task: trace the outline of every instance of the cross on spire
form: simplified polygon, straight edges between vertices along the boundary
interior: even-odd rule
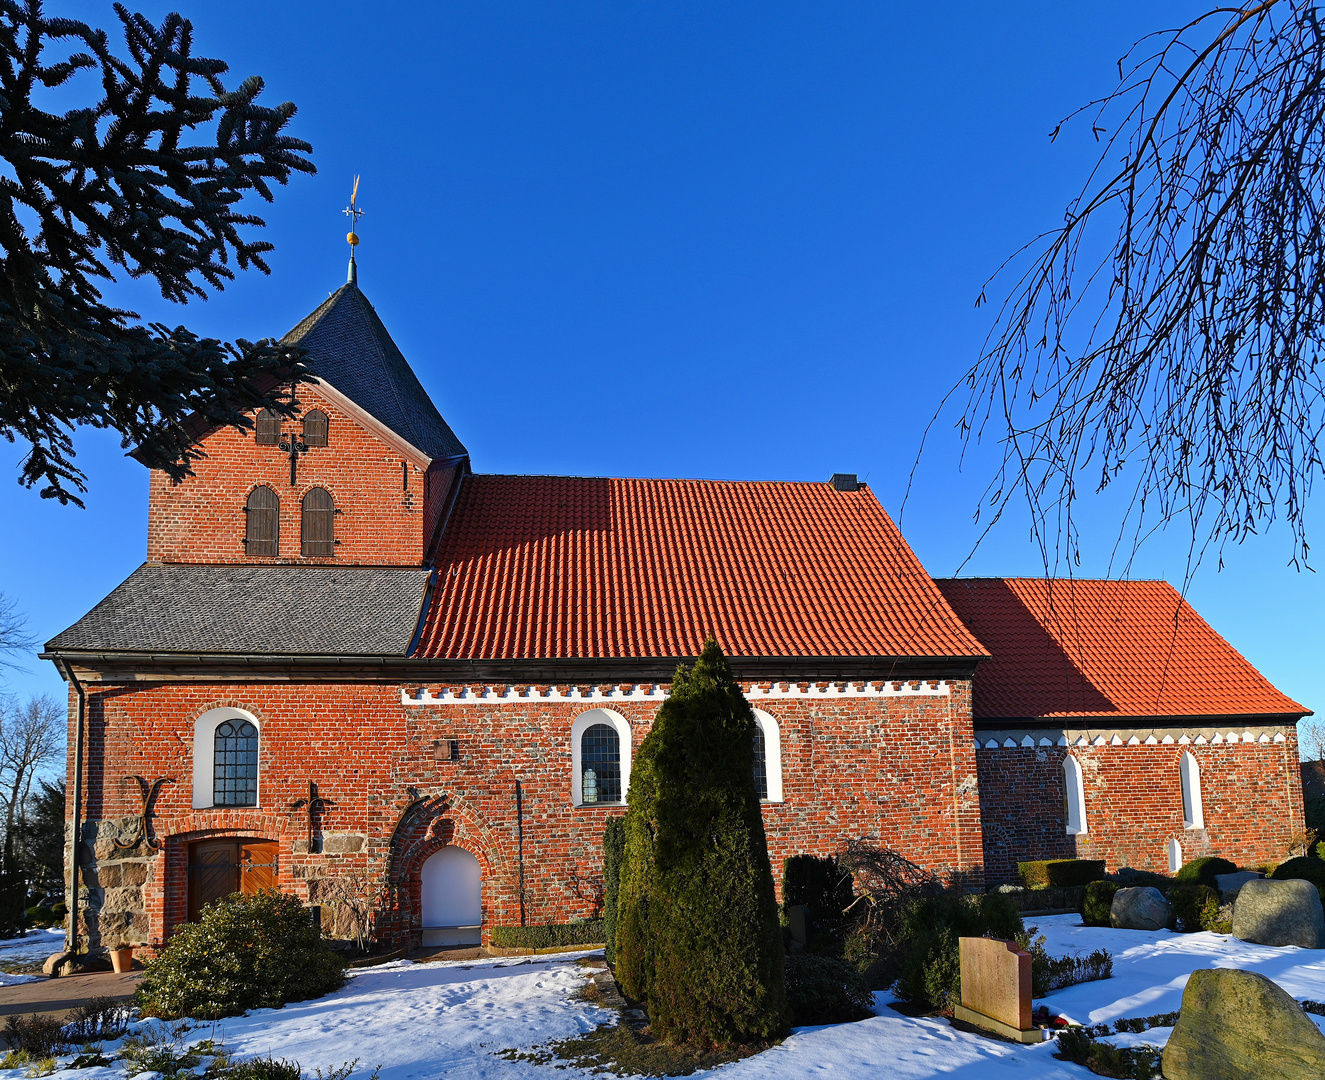
[[[342,212],[351,219],[351,229],[348,233],[346,239],[351,248],[347,282],[357,284],[357,270],[354,255],[354,250],[359,243],[359,238],[356,232],[359,218],[366,212],[357,207],[357,193],[361,176],[355,174],[350,203]]]

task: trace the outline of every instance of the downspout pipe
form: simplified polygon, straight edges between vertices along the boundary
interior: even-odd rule
[[[82,782],[86,704],[86,691],[69,664],[61,658],[57,662],[63,675],[74,689],[78,699],[73,768],[72,801],[73,807],[73,826],[69,857],[71,887],[68,896],[69,930],[66,940],[66,951],[76,957],[78,953],[79,869],[79,855],[81,827]]]

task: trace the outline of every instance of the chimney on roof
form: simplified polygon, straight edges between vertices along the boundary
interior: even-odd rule
[[[830,486],[839,491],[858,491],[862,485],[858,483],[857,474],[834,473],[829,481]]]

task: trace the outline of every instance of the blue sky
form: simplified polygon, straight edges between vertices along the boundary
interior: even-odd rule
[[[1195,10],[1192,5],[1143,3],[525,3],[521,4],[184,3],[130,5],[156,18],[177,7],[196,24],[196,51],[229,60],[233,78],[262,74],[269,101],[299,104],[292,130],[313,143],[318,176],[296,178],[264,212],[275,251],[270,278],[252,272],[209,301],[171,309],[142,284],[119,284],[109,295],[146,316],[228,339],[282,334],[345,279],[345,206],[353,173],[361,173],[360,283],[482,472],[811,480],[857,471],[896,515],[926,420],[978,353],[991,313],[973,305],[985,279],[1013,249],[1056,221],[1097,152],[1085,127],[1048,141],[1061,117],[1112,87],[1116,59],[1136,37]],[[106,433],[81,432],[78,458],[92,480],[87,510],[59,507],[12,483],[0,483],[0,588],[27,612],[33,633],[44,641],[80,616],[143,561],[147,476]],[[1310,707],[1322,704],[1325,590],[1316,574],[1289,567],[1290,537],[1272,530],[1199,569],[1187,593],[1197,609],[1278,686]],[[971,513],[996,461],[989,446],[958,462],[952,415],[934,430],[901,527],[931,574],[952,574],[969,558],[978,533]],[[1044,567],[1017,507],[965,564],[964,574],[1039,575]],[[1085,499],[1083,576],[1106,574],[1117,499]],[[1132,575],[1183,580],[1187,540],[1174,528],[1143,548]],[[62,692],[52,667],[34,659],[8,677],[13,692]],[[51,0],[47,10],[111,27],[111,4]],[[17,470],[18,448],[0,446],[0,473]]]

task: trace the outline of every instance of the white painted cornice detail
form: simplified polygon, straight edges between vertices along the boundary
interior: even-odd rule
[[[1208,728],[1176,728],[1130,729],[1126,728],[1084,729],[1077,728],[1037,729],[1011,728],[975,731],[974,747],[980,750],[1055,746],[1059,747],[1178,746],[1206,746],[1215,747],[1240,744],[1272,745],[1286,743],[1285,729],[1278,725],[1258,726],[1253,730],[1245,730],[1240,734],[1234,730]]]
[[[420,687],[414,696],[402,688],[400,692],[402,706],[428,706],[485,702],[539,701],[544,702],[621,702],[634,701],[661,702],[667,698],[668,692],[655,683],[623,687],[615,686],[605,691],[597,685],[584,694],[578,686],[552,686],[545,689],[528,685],[508,685],[452,688],[444,687],[434,694],[429,688]],[[875,682],[830,682],[825,685],[810,683],[803,688],[798,683],[774,682],[768,689],[756,684],[743,690],[747,700],[754,702],[776,700],[812,700],[835,701],[881,698],[945,697],[952,692],[945,680],[888,680]]]

